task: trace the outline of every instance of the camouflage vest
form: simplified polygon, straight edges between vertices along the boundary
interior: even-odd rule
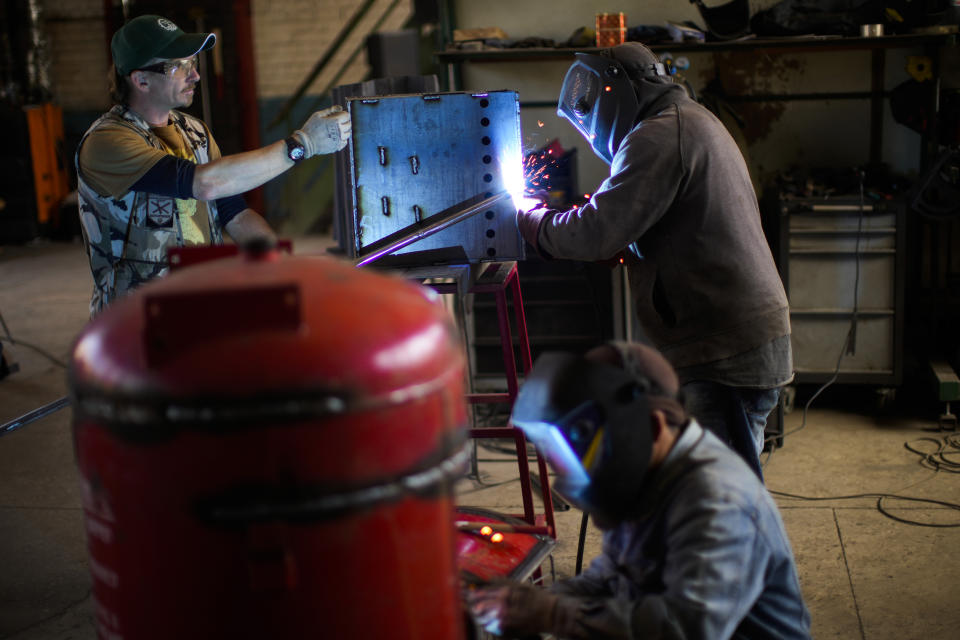
[[[80,149],[88,136],[105,122],[122,124],[141,135],[146,143],[155,148],[165,150],[164,145],[140,116],[121,105],[117,105],[94,122],[81,139],[75,157],[78,181],[79,214],[84,242],[94,281],[94,289],[90,305],[91,317],[99,312],[113,300],[147,281],[167,273],[167,248],[183,246],[183,236],[175,197],[142,192],[129,191],[119,198],[101,196],[85,182],[79,164]],[[198,164],[209,162],[209,139],[202,122],[184,113],[172,110],[171,118]],[[216,222],[217,212],[215,202],[207,203],[212,244],[222,244],[222,234]]]

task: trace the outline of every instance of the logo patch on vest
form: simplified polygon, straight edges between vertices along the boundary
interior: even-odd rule
[[[165,197],[154,198],[153,196],[147,199],[146,208],[146,218],[145,223],[147,228],[170,229],[173,227],[173,217],[176,206],[173,198]]]

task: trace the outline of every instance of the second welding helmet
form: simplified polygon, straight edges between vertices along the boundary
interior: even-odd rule
[[[599,55],[578,53],[564,79],[558,104],[558,115],[568,120],[590,143],[593,151],[609,165],[623,139],[635,125],[640,112],[638,93],[645,78],[670,78],[654,53],[639,43],[626,43],[610,49],[603,49]]]
[[[620,520],[626,516],[640,492],[651,457],[652,439],[647,391],[643,380],[616,366],[567,353],[547,352],[539,356],[520,390],[511,415],[512,421],[538,449],[555,473],[554,489],[565,499],[584,511],[603,514],[606,519]]]

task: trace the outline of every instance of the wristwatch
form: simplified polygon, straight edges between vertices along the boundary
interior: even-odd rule
[[[305,155],[305,148],[293,135],[285,139],[287,150],[287,155],[293,162],[297,163],[304,159]]]

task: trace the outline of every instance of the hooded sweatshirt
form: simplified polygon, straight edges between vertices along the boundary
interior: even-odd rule
[[[756,196],[743,157],[724,125],[709,111],[689,98],[682,87],[660,79],[634,78],[640,109],[637,123],[625,137],[612,160],[610,174],[585,205],[553,216],[541,225],[538,238],[540,249],[552,257],[592,261],[609,259],[633,244],[633,250],[624,256],[639,321],[647,335],[677,370],[730,360],[789,338],[790,328],[787,298],[763,233]],[[758,373],[756,386],[777,386],[792,376],[789,348],[779,362],[761,358],[772,370]]]

